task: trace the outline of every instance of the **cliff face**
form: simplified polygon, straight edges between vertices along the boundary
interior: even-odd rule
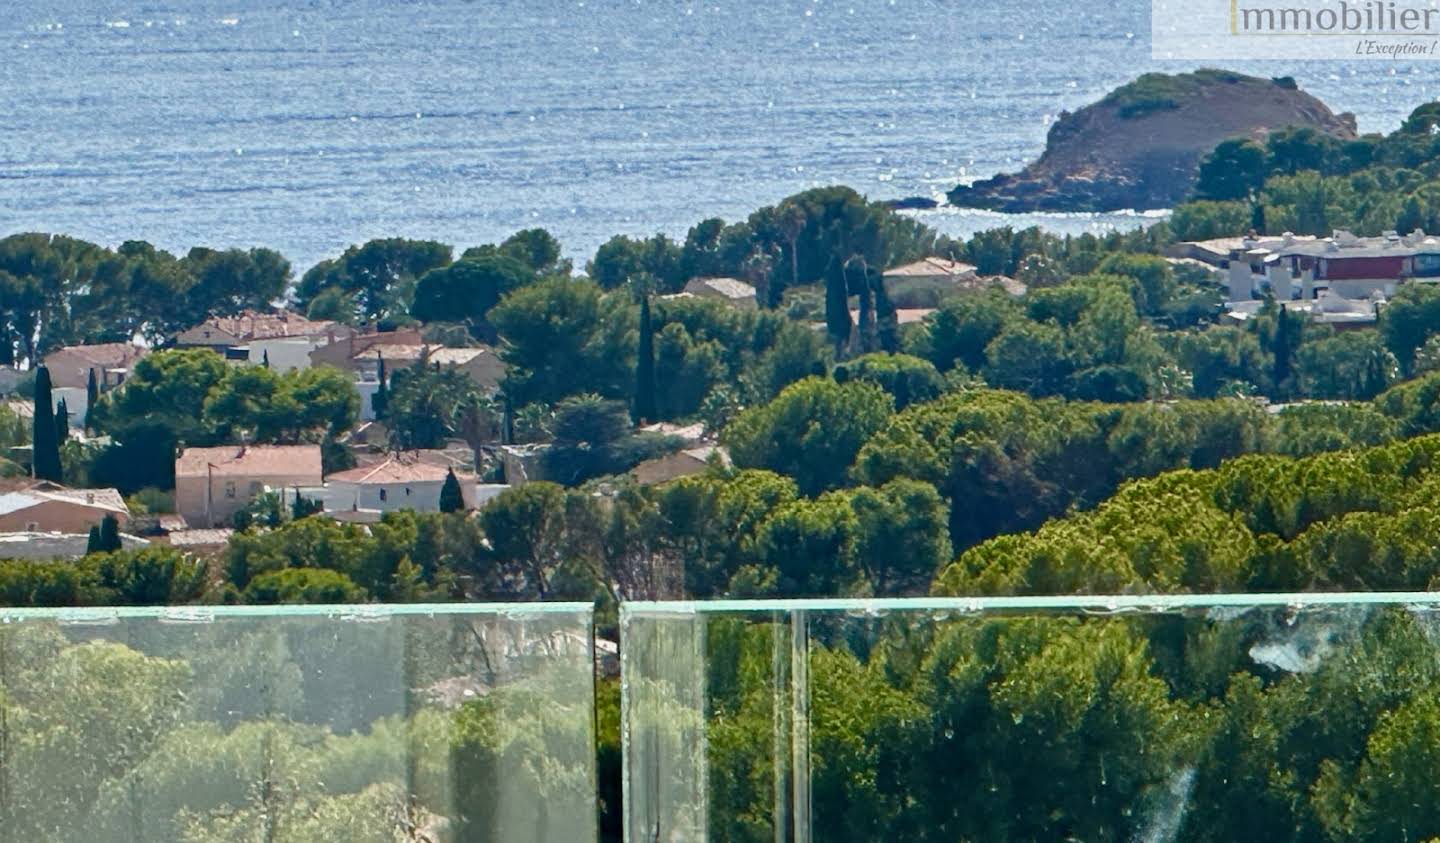
[[[1003,175],[956,188],[948,196],[953,205],[1011,212],[1144,210],[1171,207],[1191,194],[1200,159],[1224,139],[1241,136],[1261,139],[1271,131],[1293,126],[1308,127],[1342,138],[1357,137],[1354,115],[1333,113],[1323,102],[1297,88],[1291,79],[1268,80],[1224,71],[1203,70],[1181,75],[1148,74],[1074,113],[1064,113],[1050,130],[1044,155],[1019,173]]]

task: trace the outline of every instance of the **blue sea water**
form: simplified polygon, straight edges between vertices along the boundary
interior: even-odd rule
[[[846,182],[873,197],[936,196],[961,181],[1015,169],[1042,151],[1047,128],[1062,109],[1075,109],[1144,71],[1189,69],[1150,61],[1148,2],[1091,3],[1069,0],[174,0],[9,0],[0,22],[0,231],[61,231],[111,244],[137,237],[176,251],[195,245],[267,245],[284,251],[300,271],[350,244],[381,235],[435,238],[465,247],[535,225],[549,228],[582,260],[614,233],[678,235],[705,216],[738,217],[808,186]],[[1295,65],[1269,61],[1235,69],[1267,75],[1291,75],[1337,110],[1355,111],[1363,130],[1391,130],[1414,106],[1437,96],[1439,65],[1416,62]],[[1136,223],[1135,215],[1024,217],[949,210],[920,216],[955,235],[1007,222],[1039,222],[1065,232]]]

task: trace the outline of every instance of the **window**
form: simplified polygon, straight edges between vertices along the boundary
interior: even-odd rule
[[[37,532],[40,530],[40,526],[38,522],[27,522],[25,528],[27,532]]]
[[[387,500],[387,490],[383,488],[379,489],[379,500],[383,502]]]
[[[234,499],[236,496],[236,486],[235,481],[226,481],[224,494],[227,499]]]
[[[252,497],[260,494],[263,488],[263,484],[258,481],[252,481],[249,486],[249,492]]]
[[[408,486],[405,489],[405,494],[408,498],[411,494],[411,490]]]

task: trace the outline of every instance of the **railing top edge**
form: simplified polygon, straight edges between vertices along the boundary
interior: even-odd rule
[[[524,603],[366,604],[250,605],[243,606],[201,605],[39,608],[31,607],[0,607],[0,621],[9,622],[48,620],[75,621],[146,619],[172,620],[187,619],[271,619],[328,617],[337,619],[430,616],[552,616],[579,615],[589,619],[595,610],[592,604],[579,602],[531,602]]]
[[[629,617],[810,611],[817,612],[968,612],[1041,610],[1048,611],[1084,610],[1097,611],[1211,609],[1339,607],[1343,606],[1440,605],[1440,591],[1428,592],[1307,593],[1129,595],[1063,595],[1057,596],[861,599],[857,598],[823,599],[778,599],[691,601],[638,601],[621,603],[621,614]]]

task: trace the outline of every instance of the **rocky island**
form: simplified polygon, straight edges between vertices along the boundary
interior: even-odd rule
[[[1357,135],[1354,115],[1333,113],[1322,101],[1300,90],[1292,78],[1264,79],[1227,71],[1204,69],[1182,75],[1147,74],[1074,113],[1064,112],[1050,129],[1044,154],[1018,174],[1004,174],[953,189],[948,198],[953,205],[1011,212],[1049,211],[1090,212],[1168,208],[1190,196],[1200,160],[1221,141],[1242,135],[1258,139],[1285,127],[1307,127],[1341,138],[1354,139]]]

